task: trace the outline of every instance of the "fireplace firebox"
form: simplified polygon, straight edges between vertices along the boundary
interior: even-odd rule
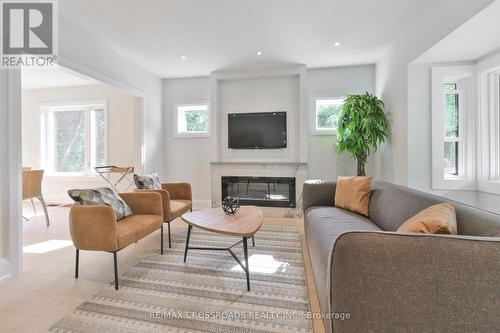
[[[296,207],[295,182],[295,177],[251,177],[229,176],[222,176],[222,200],[228,196],[235,197],[239,199],[240,204],[245,205],[251,205],[271,207]]]

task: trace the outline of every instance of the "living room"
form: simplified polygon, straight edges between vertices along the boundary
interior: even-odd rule
[[[43,1],[36,3],[1,1],[4,35],[0,73],[0,151],[0,331],[11,332],[133,332],[401,332],[496,331],[499,325],[500,285],[497,278],[500,259],[500,167],[500,0],[277,1],[151,1],[146,4],[130,1]],[[23,40],[17,22],[26,22],[30,38]],[[30,66],[30,55],[39,64]]]

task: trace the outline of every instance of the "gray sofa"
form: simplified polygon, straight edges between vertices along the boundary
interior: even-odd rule
[[[335,182],[325,181],[307,181],[303,188],[303,202],[306,239],[322,313],[350,314],[348,319],[327,318],[335,315],[326,315],[323,319],[326,332],[491,332],[500,330],[500,216],[492,213],[455,202],[459,235],[402,234],[394,232],[407,219],[423,209],[435,204],[450,201],[446,199],[385,182],[373,182],[369,208],[369,218],[338,208],[334,207]]]

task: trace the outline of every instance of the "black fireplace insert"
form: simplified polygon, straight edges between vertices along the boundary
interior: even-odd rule
[[[245,205],[251,205],[271,207],[296,207],[295,184],[295,177],[252,177],[230,176],[222,176],[222,200],[228,196],[235,197],[239,199],[240,204]]]

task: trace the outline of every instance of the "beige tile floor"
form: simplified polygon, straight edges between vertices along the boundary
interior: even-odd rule
[[[42,253],[24,253],[24,270],[22,274],[4,282],[0,283],[0,332],[45,332],[51,325],[113,280],[112,255],[107,253],[80,251],[80,274],[78,279],[74,279],[74,249],[70,242],[60,242],[64,247]],[[47,228],[42,215],[33,215],[30,206],[25,206],[25,216],[29,217],[30,221],[23,221],[24,230],[23,241],[25,246],[48,241],[69,241],[68,220],[68,208],[62,207],[54,207],[49,209],[52,225]],[[160,234],[156,232],[141,241],[126,248],[119,252],[119,274],[129,269],[145,256],[158,249]],[[312,311],[318,312],[319,308],[308,255],[306,249],[305,240],[302,234],[307,279]],[[302,219],[273,219],[265,219],[265,223],[297,225],[303,226]],[[185,224],[179,219],[172,223],[172,233],[176,233],[185,228]],[[325,332],[321,320],[314,320],[314,332],[319,333]]]

